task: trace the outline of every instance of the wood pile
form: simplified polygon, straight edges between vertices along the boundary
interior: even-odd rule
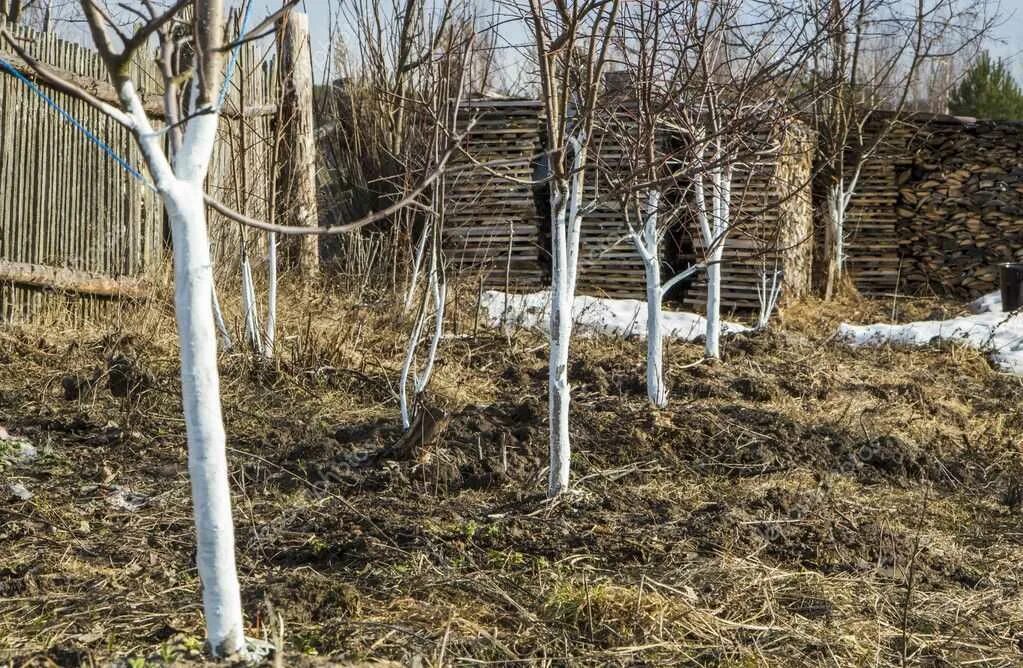
[[[866,142],[869,146],[881,131],[886,135],[863,165],[846,213],[845,230],[845,263],[847,273],[861,295],[879,297],[891,295],[904,286],[902,257],[900,251],[900,234],[896,209],[899,198],[900,179],[904,178],[912,157],[910,145],[916,129],[912,124],[896,126],[885,131],[882,123],[888,119],[879,118],[866,127]],[[851,176],[859,157],[850,152],[846,166],[847,179]],[[823,253],[824,228],[822,220],[818,248]],[[826,203],[821,201],[821,212],[825,211]]]
[[[630,237],[625,207],[621,193],[623,186],[622,181],[631,168],[630,150],[627,138],[635,135],[634,109],[616,104],[616,108],[605,114],[594,130],[589,146],[584,181],[584,203],[596,202],[596,206],[583,217],[581,230],[577,290],[581,294],[618,298],[645,299],[645,276],[644,265]],[[641,222],[633,220],[638,227]]]
[[[903,272],[909,288],[964,298],[973,297],[999,288],[998,262],[1023,261],[1023,123],[961,122],[932,123],[915,143],[915,162],[901,189],[897,212],[900,229],[900,248],[907,262]]]
[[[541,132],[542,104],[533,100],[475,100],[466,105],[461,117],[459,131],[464,131],[472,118],[477,120],[464,144],[465,154],[453,156],[447,182],[446,214],[442,238],[446,259],[456,271],[481,271],[485,287],[533,290],[545,286],[549,256],[543,231],[547,228],[544,196],[530,183],[536,179],[537,158],[542,151]],[[499,165],[485,166],[498,161]]]

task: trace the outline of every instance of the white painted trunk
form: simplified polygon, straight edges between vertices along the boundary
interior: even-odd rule
[[[706,320],[707,321],[705,347],[705,357],[717,360],[720,356],[720,344],[721,326],[720,315],[721,285],[721,264],[722,250],[719,245],[712,253],[706,270],[707,285]]]
[[[660,192],[651,190],[647,195],[647,199],[642,237],[634,240],[643,260],[645,273],[647,308],[647,371],[646,375],[648,399],[655,406],[661,408],[666,407],[668,396],[664,380],[663,365],[663,319],[662,304],[663,290],[661,282],[659,250],[659,237],[657,227]]]
[[[427,357],[423,371],[416,383],[416,390],[418,394],[424,391],[429,382],[436,359],[439,343],[442,337],[445,311],[446,293],[446,284],[442,284],[436,275],[432,281],[432,292],[434,300],[435,312],[434,328],[428,350]]]
[[[720,359],[721,319],[721,278],[723,253],[730,222],[731,169],[727,167],[716,167],[711,170],[712,186],[711,224],[712,238],[708,246],[712,248],[707,269],[707,295],[705,355],[708,359]]]
[[[404,309],[406,314],[411,307],[414,297],[417,291],[422,264],[424,257],[427,241],[431,234],[430,226],[428,222],[423,230],[416,248],[409,285],[407,286],[404,301]]]
[[[216,330],[211,301],[213,280],[201,183],[177,181],[162,193],[170,221],[174,248],[175,304],[180,341],[182,398],[187,432],[189,471],[197,539],[196,561],[201,580],[208,641],[214,654],[221,656],[241,651],[244,646],[243,622],[234,551],[234,537],[224,428],[222,418],[216,348]]]
[[[196,560],[202,588],[208,644],[215,657],[245,652],[245,642],[240,593],[236,567],[225,434],[220,399],[213,300],[214,288],[203,188],[220,118],[216,113],[195,115],[190,121],[172,167],[163,152],[162,137],[154,132],[133,85],[129,80],[118,90],[122,103],[135,124],[135,135],[164,203],[171,227],[174,253],[175,310],[180,340],[182,401],[187,435],[189,469],[197,543]]]
[[[550,318],[549,391],[549,427],[550,431],[548,497],[552,498],[568,490],[570,481],[571,444],[569,427],[570,389],[568,378],[568,355],[570,343],[572,318],[571,310],[570,275],[568,268],[568,248],[567,219],[570,208],[565,196],[553,195],[552,200],[552,282]]]
[[[269,359],[275,354],[276,324],[277,314],[277,292],[278,286],[277,263],[277,236],[275,232],[270,232],[268,238],[268,296],[268,306],[267,317],[264,330],[264,356]]]
[[[826,291],[826,296],[830,297],[843,279],[845,262],[844,241],[844,222],[847,199],[842,183],[836,183],[828,188],[827,196],[828,218],[828,273]]]
[[[415,358],[415,353],[420,340],[426,317],[425,304],[417,316],[406,349],[399,380],[399,404],[402,428],[407,431],[411,425],[411,413],[408,394],[409,378]]]
[[[203,186],[216,134],[218,115],[200,115],[190,121],[182,148],[175,157],[175,178],[157,178],[171,225],[174,252],[175,304],[181,347],[182,399],[187,432],[189,468],[197,542],[196,561],[202,587],[208,644],[215,656],[230,655],[245,650],[242,609],[236,567],[225,432],[222,418],[216,348],[216,333],[210,296],[213,289],[213,279],[203,195]]]
[[[256,311],[256,300],[251,268],[247,255],[243,251],[241,265],[243,309],[247,336],[253,350],[261,353],[261,342],[258,325],[258,317]]]
[[[573,137],[568,140],[572,151],[572,166],[567,179],[556,180],[551,183],[552,263],[552,279],[550,320],[549,387],[549,464],[548,497],[552,498],[569,490],[571,450],[569,423],[571,389],[568,380],[568,359],[573,322],[572,309],[575,293],[582,220],[581,205],[585,156],[585,148],[578,138]]]
[[[230,350],[232,346],[232,342],[223,314],[219,301],[218,294],[214,285],[212,296],[212,306],[217,330],[220,337],[221,345],[224,350]]]

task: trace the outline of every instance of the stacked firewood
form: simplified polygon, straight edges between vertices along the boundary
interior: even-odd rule
[[[999,282],[998,262],[1023,261],[1023,124],[982,122],[974,124],[960,123],[935,124],[917,137],[915,159],[911,174],[904,174],[897,211],[899,218],[900,250],[904,260],[903,277],[909,287],[964,297],[973,296],[997,289]]]

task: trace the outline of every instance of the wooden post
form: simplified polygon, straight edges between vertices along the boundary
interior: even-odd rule
[[[277,185],[280,196],[280,214],[285,224],[318,227],[318,215],[316,193],[316,148],[314,136],[313,99],[313,88],[308,15],[298,11],[291,11],[283,20],[283,30],[277,32],[280,36],[279,53],[281,61],[281,117],[284,127],[280,149],[280,166]],[[306,276],[315,275],[319,269],[319,237],[314,234],[290,238],[283,246],[285,261]]]

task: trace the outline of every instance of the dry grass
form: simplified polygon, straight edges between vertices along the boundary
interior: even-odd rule
[[[447,432],[414,461],[376,461],[371,455],[397,438],[394,386],[407,324],[392,301],[370,295],[358,304],[338,293],[288,288],[282,301],[283,337],[274,363],[258,362],[241,350],[222,356],[222,382],[235,496],[239,566],[251,635],[270,635],[274,627],[267,603],[283,617],[289,665],[310,661],[310,652],[353,660],[421,660],[427,665],[522,661],[546,664],[841,665],[1020,665],[1023,526],[1019,515],[1023,386],[1018,379],[994,372],[981,354],[960,348],[851,350],[830,339],[838,320],[889,319],[892,305],[860,300],[790,307],[775,332],[727,340],[721,364],[688,366],[701,354],[696,345],[670,345],[672,404],[666,411],[650,411],[643,400],[642,345],[634,341],[584,340],[575,345],[573,365],[576,493],[551,506],[542,500],[546,350],[540,337],[521,331],[512,340],[475,328],[475,296],[468,287],[459,296],[457,333],[443,345],[431,399],[453,413]],[[146,655],[151,663],[196,660],[202,633],[170,305],[159,300],[113,312],[105,324],[83,330],[59,322],[0,330],[0,422],[39,445],[43,456],[32,464],[6,466],[4,482],[22,482],[36,496],[0,505],[0,662],[78,665]],[[109,392],[117,356],[130,361],[141,387],[122,399]],[[896,319],[913,319],[950,306],[918,299],[897,305]],[[66,376],[85,379],[80,397],[63,399]],[[145,501],[136,511],[112,505],[128,491]],[[226,305],[237,328],[237,304]]]

